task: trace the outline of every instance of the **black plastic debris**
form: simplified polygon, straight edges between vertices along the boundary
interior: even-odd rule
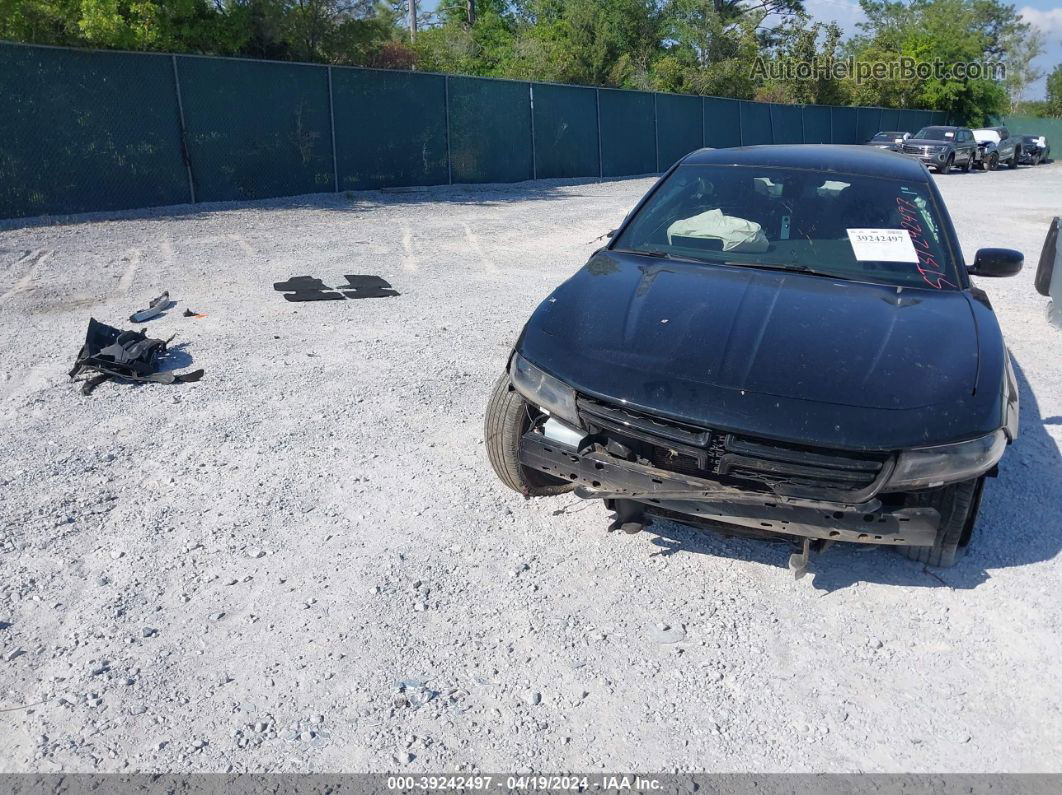
[[[349,284],[337,285],[335,289],[342,291],[343,295],[350,299],[391,297],[400,295],[397,291],[393,289],[389,283],[380,277],[372,275],[343,275]]]
[[[205,314],[196,312],[190,308],[186,308],[182,314],[183,317],[187,317],[202,318],[208,316]]]
[[[198,381],[205,373],[202,369],[180,374],[173,371],[159,371],[158,366],[173,336],[166,340],[148,338],[144,330],[139,331],[123,330],[101,323],[91,317],[86,335],[86,339],[69,374],[72,379],[85,378],[81,393],[88,395],[100,384],[113,378],[136,382],[146,382],[168,384]]]
[[[348,282],[329,289],[320,279],[309,276],[300,276],[292,277],[285,282],[278,282],[273,285],[275,290],[285,293],[284,298],[289,301],[310,301],[392,297],[400,295],[386,280],[374,275],[348,275],[343,276]]]
[[[343,300],[343,295],[337,292],[331,291],[321,280],[311,276],[295,276],[284,282],[278,282],[273,285],[274,289],[283,293],[286,300],[294,302],[332,300]]]
[[[150,301],[149,306],[145,309],[139,310],[129,317],[129,321],[135,323],[141,323],[159,316],[172,305],[168,290]]]

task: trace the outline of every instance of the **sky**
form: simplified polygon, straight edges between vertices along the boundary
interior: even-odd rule
[[[1042,31],[1045,39],[1045,53],[1034,62],[1046,75],[1054,66],[1062,61],[1062,7],[1059,0],[1019,0],[1016,4],[1018,11],[1025,20]],[[821,21],[834,21],[849,35],[856,32],[856,24],[867,19],[855,0],[805,0],[805,7],[812,17]],[[1046,77],[1042,78],[1027,88],[1025,99],[1045,99]]]

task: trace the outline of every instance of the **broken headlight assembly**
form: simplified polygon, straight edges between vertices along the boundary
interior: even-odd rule
[[[1003,455],[1007,442],[1005,432],[1001,429],[982,437],[964,442],[932,447],[910,449],[900,453],[896,466],[885,488],[891,491],[913,488],[927,488],[977,477],[991,469]]]
[[[509,373],[513,386],[526,400],[562,420],[576,427],[580,426],[576,404],[575,391],[568,385],[538,368],[517,353],[513,355]]]

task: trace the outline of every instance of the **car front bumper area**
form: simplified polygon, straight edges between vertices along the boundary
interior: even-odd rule
[[[926,507],[889,509],[876,498],[855,505],[740,490],[714,481],[622,460],[603,452],[582,452],[530,430],[522,438],[519,453],[520,462],[527,467],[576,484],[576,495],[590,499],[625,499],[643,503],[646,513],[681,519],[708,520],[741,527],[760,535],[769,533],[834,541],[894,545],[929,546],[933,544],[941,516],[935,509]]]

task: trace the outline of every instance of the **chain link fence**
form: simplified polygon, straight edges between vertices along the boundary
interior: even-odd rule
[[[862,143],[881,129],[911,130],[947,120],[944,112],[856,107],[803,106],[481,78],[196,56],[91,51],[0,43],[0,218],[125,209],[196,202],[242,200],[323,192],[456,183],[509,182],[548,177],[617,177],[657,173],[696,148],[778,143]]]

